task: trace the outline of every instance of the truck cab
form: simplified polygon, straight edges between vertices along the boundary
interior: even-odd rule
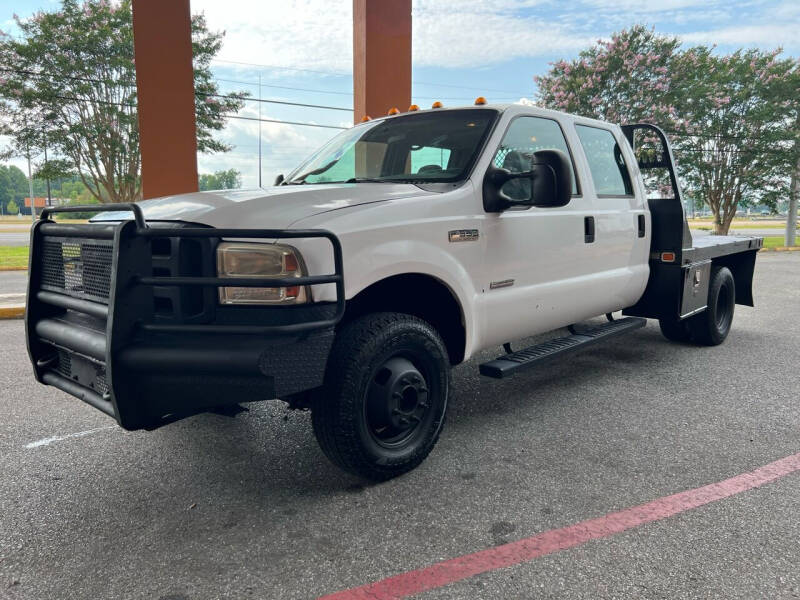
[[[752,273],[761,238],[692,239],[685,218],[674,160],[666,134],[652,124],[617,125],[529,106],[484,104],[465,108],[418,110],[361,123],[339,134],[272,188],[184,194],[125,205],[73,209],[99,211],[89,224],[65,225],[51,219],[60,209],[46,209],[32,231],[26,332],[36,379],[79,398],[112,416],[126,429],[151,429],[217,406],[280,398],[294,408],[311,409],[315,433],[325,454],[338,466],[372,480],[388,479],[416,467],[431,451],[442,429],[449,395],[450,369],[489,347],[503,347],[506,353],[479,367],[486,377],[506,377],[643,326],[647,318],[658,319],[664,336],[676,342],[716,345],[728,336],[735,303],[752,305]],[[514,352],[512,342],[567,326],[570,335]],[[672,193],[648,200],[647,181],[658,181]],[[586,327],[579,323],[607,314],[607,325]]]

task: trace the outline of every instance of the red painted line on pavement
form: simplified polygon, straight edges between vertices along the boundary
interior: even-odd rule
[[[592,540],[608,537],[645,524],[662,520],[675,515],[767,484],[800,470],[800,453],[781,459],[752,471],[722,481],[657,499],[644,504],[561,528],[547,531],[528,538],[440,562],[427,567],[393,576],[377,582],[323,596],[319,600],[395,600],[447,585],[482,573],[515,565],[543,556],[578,546]]]

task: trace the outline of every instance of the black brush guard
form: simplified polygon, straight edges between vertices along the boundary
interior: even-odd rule
[[[37,380],[63,390],[107,414],[127,429],[153,428],[215,406],[292,395],[321,385],[334,328],[345,312],[342,247],[334,233],[323,230],[220,229],[200,227],[162,228],[148,226],[138,204],[101,206],[45,208],[32,229],[27,304],[25,319],[28,350]],[[154,274],[153,239],[201,240],[213,249],[221,238],[254,239],[326,238],[333,248],[333,274],[275,279],[217,277],[210,266],[199,276]],[[216,307],[216,289],[220,287],[273,287],[310,286],[335,283],[336,301],[299,307]],[[211,290],[204,302],[212,306],[197,319],[164,319],[156,313],[154,290],[179,290],[185,288]],[[50,220],[51,213],[131,211],[134,218],[116,223],[62,224]]]

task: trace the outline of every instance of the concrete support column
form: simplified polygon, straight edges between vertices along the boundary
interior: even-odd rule
[[[143,198],[150,198],[194,191],[198,190],[197,167],[197,148],[192,57],[190,0],[133,0],[133,23],[142,177]]]
[[[411,0],[353,0],[354,100],[354,120],[357,124],[366,115],[373,117],[384,116],[390,108],[396,107],[402,111],[407,109],[411,100]]]

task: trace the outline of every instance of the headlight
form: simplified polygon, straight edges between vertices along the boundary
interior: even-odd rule
[[[267,280],[273,278],[301,277],[306,274],[305,266],[297,250],[287,245],[249,243],[223,242],[217,246],[217,273],[219,278],[234,277],[263,278]],[[219,300],[221,304],[300,304],[308,301],[308,293],[305,286],[256,288],[252,287],[219,287]]]

